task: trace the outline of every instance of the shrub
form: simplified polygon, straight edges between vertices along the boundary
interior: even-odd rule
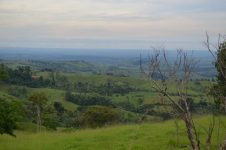
[[[88,107],[86,111],[84,112],[82,121],[85,126],[94,128],[99,127],[101,127],[108,124],[111,124],[117,121],[119,117],[119,114],[112,108],[100,106],[91,106],[93,107]]]

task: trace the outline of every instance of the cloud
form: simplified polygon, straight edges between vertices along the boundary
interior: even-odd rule
[[[16,38],[20,39],[18,43],[28,44],[29,39],[36,38],[32,43],[34,47],[41,41],[40,37],[45,39],[46,46],[48,46],[48,39],[51,46],[51,38],[58,37],[64,41],[68,40],[68,38],[98,39],[96,42],[107,39],[117,42],[115,39],[123,39],[138,40],[155,39],[165,41],[168,39],[172,39],[175,41],[183,43],[185,47],[190,47],[183,40],[191,41],[200,40],[203,36],[206,30],[212,33],[226,33],[226,11],[225,9],[226,5],[225,0],[198,0],[190,0],[188,1],[174,0],[103,0],[40,0],[36,1],[32,0],[0,0],[0,37],[4,42],[0,43],[4,46],[12,44],[14,42],[18,44]],[[67,42],[63,42],[58,45],[74,45]],[[142,42],[137,42],[140,47]],[[130,42],[134,46],[136,42]],[[126,45],[129,47],[128,40]],[[86,43],[90,43],[88,39]],[[93,44],[96,46],[101,44]],[[12,39],[10,40],[5,40],[3,39]],[[89,44],[82,44],[87,46]],[[111,44],[114,46],[118,44]]]

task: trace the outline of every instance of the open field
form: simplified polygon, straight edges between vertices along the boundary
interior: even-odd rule
[[[190,144],[189,143],[186,136],[186,131],[183,122],[179,120],[179,144],[177,143],[177,139],[175,125],[173,120],[170,121],[154,123],[149,123],[133,125],[120,125],[97,129],[71,130],[67,129],[58,131],[43,131],[40,133],[16,131],[16,138],[5,135],[0,135],[0,145],[1,149],[6,150],[73,150],[116,150],[145,150],[168,149],[190,149],[186,146]],[[226,117],[215,118],[216,123],[216,127],[213,134],[213,150],[218,145],[226,131]],[[205,143],[206,131],[208,124],[213,119],[210,116],[206,117],[196,117],[197,126],[202,143]],[[219,120],[223,122],[224,126],[222,126],[218,137],[217,127],[217,123]],[[203,148],[205,145],[202,145]]]
[[[184,123],[179,120],[179,131],[176,135],[175,120],[162,121],[173,118],[171,116],[172,110],[168,101],[162,101],[162,97],[152,88],[152,84],[146,79],[132,76],[124,76],[109,74],[87,73],[57,72],[53,73],[50,71],[36,71],[31,75],[41,76],[45,79],[52,81],[51,75],[55,76],[57,84],[54,86],[50,84],[49,85],[34,87],[21,84],[16,84],[2,83],[0,86],[0,96],[4,99],[18,101],[22,103],[25,109],[29,109],[28,100],[33,93],[41,92],[47,95],[49,106],[59,101],[62,105],[65,112],[58,116],[59,125],[56,121],[57,131],[50,130],[42,126],[42,131],[36,134],[36,125],[34,120],[29,120],[29,114],[20,121],[15,132],[16,138],[6,135],[0,135],[0,148],[6,150],[87,150],[103,150],[107,149],[112,150],[139,150],[172,149],[189,149],[189,143]],[[114,108],[109,107],[108,109],[113,109],[118,112],[120,116],[116,122],[112,122],[113,125],[95,129],[87,128],[80,119],[86,113],[82,111],[97,104],[85,105],[76,101],[76,103],[65,98],[69,86],[72,94],[85,96],[100,95],[112,101]],[[201,143],[205,143],[209,124],[212,119],[208,114],[212,113],[207,109],[203,109],[199,102],[209,102],[208,104],[212,104],[212,99],[208,99],[207,95],[209,88],[215,81],[209,80],[204,80],[197,79],[190,82],[187,90],[189,94],[188,96],[192,98],[195,118],[197,130],[201,139]],[[215,118],[216,126],[213,135],[212,149],[216,149],[224,137],[226,130],[226,121],[225,117]],[[168,91],[173,98],[178,99],[176,82],[170,80],[167,82],[169,90]],[[113,92],[107,95],[108,87],[109,82],[113,90],[115,86],[125,91],[129,88],[129,92]],[[77,88],[79,82],[82,85],[89,85],[85,90],[81,88]],[[55,112],[53,112],[51,117],[54,123]],[[220,119],[221,128],[218,133],[218,127]],[[63,83],[70,83],[68,87]],[[25,93],[20,92],[25,88]],[[89,88],[94,90],[88,90]],[[205,147],[205,145],[200,146]]]
[[[63,73],[61,72],[60,74],[67,77],[69,81],[72,85],[76,83],[77,82],[81,82],[85,83],[88,82],[97,85],[102,85],[107,83],[108,81],[121,83],[122,82],[126,82],[130,85],[139,89],[140,89],[140,91],[136,91],[123,94],[113,94],[109,96],[108,97],[115,102],[121,102],[129,100],[130,102],[135,104],[136,106],[136,101],[140,98],[144,99],[143,100],[143,104],[152,104],[159,103],[160,101],[159,94],[153,90],[149,81],[148,80],[131,77],[122,77],[102,75],[85,74],[73,73]],[[28,98],[33,92],[42,92],[46,93],[50,102],[61,102],[65,108],[72,111],[76,109],[77,105],[71,102],[65,100],[65,91],[64,89],[45,87],[47,88],[32,88],[26,87],[28,93],[27,94]],[[190,85],[188,91],[193,98],[195,103],[206,98],[206,94],[208,91],[211,84],[210,83],[212,82],[206,81],[194,81],[190,83]],[[11,86],[7,84],[2,84],[4,85],[0,85],[0,91],[4,92],[5,96],[6,94],[7,96],[8,90]],[[175,85],[174,84],[176,83],[169,83],[169,92],[174,94],[175,95],[177,94],[177,90]],[[48,76],[48,72],[38,72],[37,75],[41,75],[45,78],[49,78]],[[93,92],[89,93],[87,94],[93,94]],[[27,101],[27,98],[23,99]],[[196,85],[198,82],[199,86]],[[76,93],[76,91],[72,92]],[[2,95],[1,92],[0,95]]]

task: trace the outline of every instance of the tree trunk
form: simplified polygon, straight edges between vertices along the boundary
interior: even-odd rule
[[[193,127],[191,122],[190,115],[189,113],[185,113],[184,115],[184,119],[183,117],[186,126],[188,139],[189,139],[192,149],[193,150],[197,150],[196,145],[195,139],[193,134],[192,129]]]
[[[192,150],[200,150],[199,142],[198,142],[196,138],[195,140],[195,136],[193,132],[194,129],[192,119],[191,112],[189,111],[189,107],[186,100],[184,99],[182,100],[184,104],[183,105],[185,113],[184,111],[183,115],[183,119],[185,123],[186,126],[188,139],[189,139]]]
[[[37,121],[36,119],[37,125],[37,132],[40,132],[41,130],[41,113],[40,106],[36,105],[37,117]]]

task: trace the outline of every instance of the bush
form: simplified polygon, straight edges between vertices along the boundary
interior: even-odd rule
[[[93,127],[91,128],[101,127],[108,124],[111,124],[117,121],[119,117],[119,114],[112,108],[100,106],[91,106],[93,107],[88,107],[86,111],[84,113],[82,119],[83,124],[87,127]]]

